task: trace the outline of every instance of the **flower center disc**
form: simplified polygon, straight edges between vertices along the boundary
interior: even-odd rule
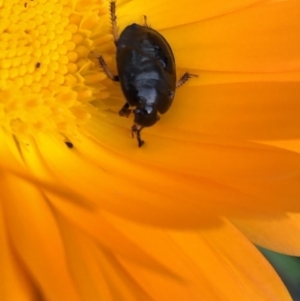
[[[91,114],[89,102],[94,99],[95,83],[99,86],[99,82],[105,78],[103,74],[88,57],[94,41],[90,38],[94,32],[99,31],[99,13],[101,4],[75,2],[66,0],[62,1],[52,0],[6,0],[0,4],[0,126],[6,131],[16,136],[33,135],[38,131],[52,131],[71,136],[79,125],[87,121]]]

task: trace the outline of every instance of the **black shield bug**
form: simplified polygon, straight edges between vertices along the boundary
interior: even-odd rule
[[[176,74],[175,59],[171,47],[162,35],[148,26],[146,16],[144,16],[144,25],[132,24],[126,27],[118,38],[116,19],[116,3],[114,0],[110,2],[110,10],[114,41],[117,48],[116,58],[118,75],[114,75],[109,69],[102,56],[98,57],[99,62],[105,73],[111,80],[120,82],[123,93],[126,99],[126,103],[119,112],[119,115],[128,117],[131,112],[130,107],[136,107],[133,111],[134,115],[134,124],[132,127],[132,134],[136,133],[139,148],[145,143],[141,138],[141,130],[145,127],[149,127],[155,124],[160,118],[158,113],[163,114],[168,111],[172,103],[175,94],[175,90],[186,82],[191,76],[197,76],[187,72],[176,82]]]

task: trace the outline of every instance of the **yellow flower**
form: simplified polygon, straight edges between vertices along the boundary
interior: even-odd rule
[[[73,301],[190,300],[291,300],[277,275],[244,234],[254,242],[287,253],[300,254],[300,244],[294,231],[299,231],[299,215],[299,201],[300,193],[299,182],[300,160],[298,144],[287,144],[299,138],[300,123],[299,80],[300,45],[299,38],[299,1],[253,0],[171,1],[120,0],[117,4],[118,25],[120,32],[131,23],[143,23],[143,15],[147,15],[149,24],[168,39],[176,58],[178,75],[188,71],[199,75],[177,91],[174,104],[155,126],[145,130],[143,134],[146,144],[140,149],[130,137],[131,118],[119,118],[118,111],[125,102],[118,85],[108,81],[91,50],[103,54],[108,64],[115,70],[115,49],[112,39],[108,1],[36,0],[5,0],[0,3],[0,241],[0,299],[4,301],[21,300]]]

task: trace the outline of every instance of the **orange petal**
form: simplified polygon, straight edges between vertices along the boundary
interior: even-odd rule
[[[287,72],[291,71],[299,73],[300,67],[300,42],[298,36],[300,28],[298,12],[300,8],[300,2],[295,1],[266,1],[258,5],[216,18],[214,18],[161,31],[161,32],[167,39],[174,50],[177,61],[178,67],[183,68],[190,68],[207,71],[262,73],[283,72]]]
[[[8,134],[1,130],[0,133],[0,169],[7,169],[12,170],[10,169],[18,170],[24,172],[25,172],[26,168],[26,163],[25,165],[22,157],[22,153],[20,152],[21,148],[21,146],[15,137],[9,134]]]
[[[62,217],[75,227],[82,229],[79,231],[84,231],[86,236],[92,237],[98,244],[114,253],[144,266],[154,269],[163,273],[168,273],[168,271],[164,265],[155,261],[151,256],[151,251],[142,251],[137,245],[133,243],[103,215],[102,210],[94,208],[93,210],[86,208],[80,207],[75,204],[65,200],[63,197],[54,195],[52,193],[47,195],[49,196],[49,200],[55,209],[58,217]]]
[[[73,150],[65,151],[65,146],[52,139],[45,137],[39,148],[49,170],[56,180],[68,190],[73,191],[97,207],[131,219],[150,224],[180,226],[197,226],[207,223],[215,223],[218,216],[245,216],[262,215],[273,216],[289,210],[298,210],[300,205],[297,201],[300,195],[300,189],[298,183],[300,157],[296,154],[283,150],[265,146],[248,143],[224,143],[223,146],[220,142],[194,143],[189,142],[189,154],[185,154],[185,147],[182,141],[173,139],[168,140],[153,136],[152,146],[139,149],[127,138],[132,145],[132,154],[122,151],[122,132],[120,132],[121,143],[117,138],[114,143],[112,137],[103,137],[103,146],[83,136]],[[111,145],[110,151],[104,145]],[[105,141],[110,139],[112,143]]]
[[[276,147],[285,149],[293,152],[300,153],[300,140],[298,139],[294,139],[290,140],[284,140],[268,141],[264,141],[264,144],[274,146]]]
[[[197,21],[218,17],[237,11],[247,9],[252,6],[256,6],[266,1],[263,0],[236,0],[230,1],[212,0],[208,2],[203,0],[179,1],[170,2],[166,1],[161,2],[155,1],[136,0],[134,1],[117,1],[117,11],[118,23],[122,29],[129,24],[136,23],[143,23],[143,15],[147,16],[149,25],[156,29],[179,26],[184,24],[193,23]],[[123,5],[121,2],[127,2]]]
[[[66,250],[69,268],[81,296],[82,301],[100,300],[111,301],[132,301],[141,300],[150,301],[145,293],[134,280],[117,261],[113,252],[109,249],[103,248],[87,235],[64,218],[59,217],[58,219]],[[110,240],[110,232],[106,233],[107,240]],[[126,246],[119,242],[121,248],[126,248]]]
[[[26,267],[36,280],[42,291],[43,295],[47,296],[47,300],[53,301],[60,300],[70,300],[79,301],[76,289],[70,277],[65,259],[65,254],[59,231],[51,209],[47,203],[47,199],[32,185],[9,174],[1,175],[2,190],[1,191],[1,197],[9,234],[13,245],[18,255]]]
[[[144,227],[110,216],[111,221],[132,240],[146,250],[151,250],[152,256],[167,265],[172,272],[177,273],[178,278],[172,278],[160,273],[154,273],[148,269],[118,257],[122,264],[135,280],[149,295],[154,300],[221,300],[260,300],[290,300],[288,293],[277,275],[265,259],[247,239],[228,222],[224,222],[222,226],[216,228],[192,232],[170,231]]]
[[[35,301],[38,297],[38,293],[34,287],[28,276],[23,269],[11,245],[9,240],[7,228],[5,223],[5,219],[2,210],[2,206],[0,206],[0,262],[1,270],[6,272],[0,272],[0,297],[2,301],[9,301],[13,300],[24,301]]]
[[[273,219],[265,219],[235,220],[234,223],[248,238],[256,244],[266,248],[293,256],[300,256],[300,243],[298,235],[300,231],[300,214],[290,213],[285,216],[281,218]]]
[[[178,91],[173,105],[168,112],[164,115],[159,123],[153,127],[153,131],[167,134],[172,131],[171,135],[176,136],[178,131],[183,130],[199,133],[203,135],[212,135],[221,139],[269,140],[298,138],[300,129],[300,120],[298,112],[300,111],[300,105],[298,100],[300,96],[299,83],[281,82],[275,83],[234,83],[209,85],[200,87],[188,86],[183,87]],[[195,139],[201,140],[202,137],[195,134]]]

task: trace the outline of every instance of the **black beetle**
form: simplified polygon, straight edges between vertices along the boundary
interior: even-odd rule
[[[114,40],[117,49],[116,58],[118,75],[113,75],[102,56],[98,57],[99,62],[104,71],[111,80],[120,82],[123,93],[127,101],[119,112],[119,115],[128,117],[131,112],[130,107],[136,107],[133,111],[134,115],[134,124],[132,127],[132,134],[136,133],[139,147],[141,147],[144,143],[140,136],[140,132],[145,127],[153,126],[160,118],[158,113],[163,114],[167,112],[172,103],[175,94],[175,90],[186,82],[191,76],[197,76],[186,72],[176,83],[176,74],[175,59],[171,47],[162,35],[148,26],[146,16],[144,16],[145,21],[144,25],[133,24],[126,27],[118,39],[116,20],[116,1],[110,1],[110,9]]]

